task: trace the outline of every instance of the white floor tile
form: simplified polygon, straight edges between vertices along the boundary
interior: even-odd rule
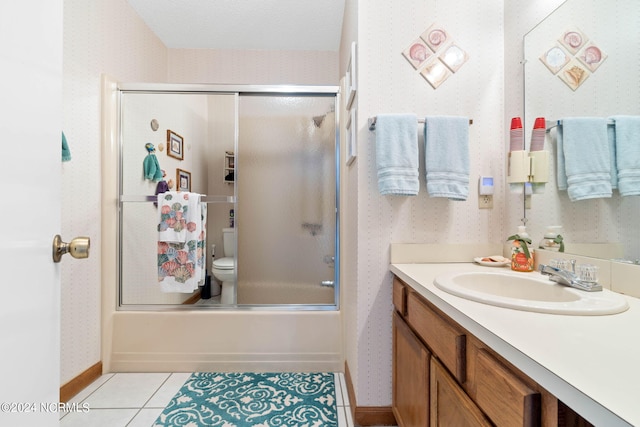
[[[347,421],[347,427],[354,427],[354,425],[353,418],[351,413],[351,409],[349,406],[345,406],[344,409]]]
[[[155,421],[163,411],[163,408],[144,408],[140,410],[140,411],[126,427],[149,427],[153,425]]]
[[[335,392],[336,394],[336,403],[337,407],[344,406],[344,403],[342,391],[340,383],[339,373],[334,373]]]
[[[348,427],[347,425],[347,421],[344,409],[346,409],[344,407],[340,406],[337,409],[338,423],[338,427]]]
[[[98,408],[142,408],[146,402],[147,402],[170,375],[167,373],[117,373],[98,389],[83,401],[89,403],[91,409]]]
[[[90,409],[87,413],[77,412],[70,413],[60,420],[60,427],[126,427],[139,410],[137,409]]]
[[[109,380],[113,377],[114,373],[111,373],[102,375],[95,380],[88,386],[79,392],[79,393],[69,400],[69,403],[78,403],[82,401],[87,397],[94,392]]]
[[[114,374],[111,373],[102,375],[95,380],[89,385],[82,390],[76,395],[69,399],[68,403],[72,404],[81,402],[111,378]],[[67,415],[67,412],[61,410],[60,414],[60,418],[61,418]]]
[[[176,394],[191,375],[191,373],[173,373],[154,394],[150,400],[143,406],[146,408],[163,408],[168,405],[172,397]]]
[[[339,374],[340,380],[340,384],[343,394],[344,407],[345,406],[350,406],[348,391],[346,384],[345,375],[342,373]]]
[[[97,427],[148,427],[152,425],[172,398],[192,374],[190,373],[118,373],[103,375],[73,398],[70,403],[88,402],[90,410],[86,413],[74,412],[67,414],[61,414],[60,427],[86,426]],[[334,373],[338,422],[338,427],[354,427],[344,374],[340,373]]]

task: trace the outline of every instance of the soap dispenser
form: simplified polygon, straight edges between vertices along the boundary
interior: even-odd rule
[[[530,239],[525,226],[519,226],[517,234],[510,236],[507,240],[512,240],[511,255],[511,269],[515,271],[526,272],[531,272],[534,268],[534,263],[533,254],[530,250],[531,239]]]
[[[564,252],[564,246],[563,237],[559,233],[562,227],[560,226],[548,226],[543,238],[539,243],[538,248],[553,251]]]

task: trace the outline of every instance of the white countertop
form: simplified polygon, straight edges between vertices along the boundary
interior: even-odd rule
[[[498,307],[472,301],[449,294],[437,288],[433,283],[435,277],[444,273],[460,271],[496,271],[495,267],[485,267],[470,263],[425,264],[391,264],[390,270],[475,336],[499,353],[515,366],[590,422],[597,426],[640,426],[640,299],[627,297],[630,308],[623,313],[603,316],[584,316],[544,314]],[[536,272],[523,274],[540,274]]]

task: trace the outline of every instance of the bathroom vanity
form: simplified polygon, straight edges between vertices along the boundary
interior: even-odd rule
[[[392,264],[390,268],[393,275],[393,412],[400,427],[435,425],[476,426],[540,426],[572,425],[621,426],[640,425],[640,409],[637,404],[640,387],[640,370],[635,367],[640,359],[637,328],[640,323],[640,299],[625,297],[630,308],[622,313],[610,315],[580,315],[546,314],[493,306],[449,294],[434,285],[434,278],[448,273],[496,270],[468,263],[420,264]]]

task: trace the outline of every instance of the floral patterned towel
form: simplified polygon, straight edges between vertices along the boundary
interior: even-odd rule
[[[201,202],[200,194],[185,192],[169,192],[158,195],[159,213],[160,218],[158,226],[158,278],[163,292],[173,292],[190,293],[197,289],[199,284],[204,283],[205,275],[205,260],[207,204]]]
[[[194,193],[174,192],[169,192],[158,194],[159,217],[158,236],[158,242],[186,242],[187,226],[187,222],[189,214],[189,202],[190,196]]]

